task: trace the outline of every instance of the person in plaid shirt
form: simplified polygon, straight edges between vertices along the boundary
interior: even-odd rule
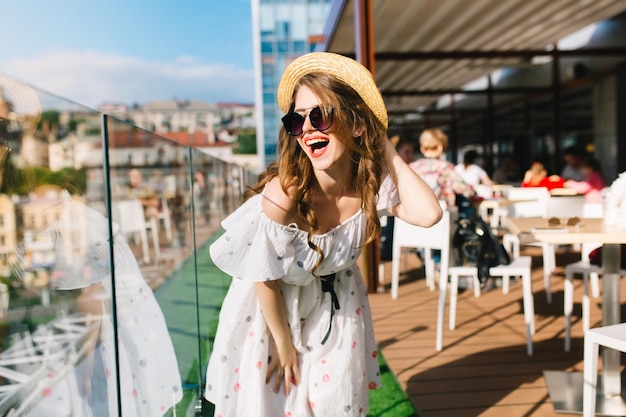
[[[420,136],[419,142],[420,146],[420,151],[424,157],[408,165],[419,174],[422,178],[430,187],[440,201],[445,201],[448,208],[456,206],[456,198],[458,194],[470,199],[475,196],[475,191],[472,186],[464,182],[460,175],[456,172],[455,167],[451,162],[441,158],[447,147],[448,142],[446,134],[439,129],[434,128],[424,130]]]

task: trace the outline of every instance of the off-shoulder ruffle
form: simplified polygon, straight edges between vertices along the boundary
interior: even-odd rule
[[[264,195],[260,194],[249,199],[222,222],[225,232],[210,248],[210,254],[216,266],[232,277],[252,281],[277,280],[291,274],[287,282],[305,284],[313,278],[310,273],[317,263],[319,255],[307,246],[307,234],[296,226],[283,225],[268,218],[263,211],[261,202]],[[318,274],[329,274],[345,268],[354,262],[359,252],[357,244],[350,243],[361,241],[365,221],[361,210],[325,234],[312,236],[312,240],[325,255],[325,260],[317,270]],[[378,198],[378,210],[382,213],[399,202],[398,193],[390,175],[385,172]],[[296,262],[298,268],[290,269]]]
[[[211,257],[216,266],[232,277],[254,281],[276,280],[284,277],[294,262],[295,250],[291,243],[300,231],[296,228],[279,224],[271,220],[264,214],[260,200],[263,196],[259,194],[249,199],[222,222],[225,232],[210,248]]]

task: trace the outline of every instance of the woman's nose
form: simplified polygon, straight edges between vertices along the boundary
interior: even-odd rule
[[[305,117],[304,122],[302,128],[303,132],[310,132],[316,130],[311,123],[310,118],[310,114],[307,114]]]

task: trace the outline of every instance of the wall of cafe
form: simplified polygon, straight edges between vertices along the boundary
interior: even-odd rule
[[[594,123],[594,134],[595,144],[594,155],[601,163],[603,173],[608,180],[615,179],[620,171],[619,163],[618,134],[618,119],[617,114],[619,95],[616,88],[617,84],[617,76],[612,76],[599,81],[595,86],[593,95]],[[625,169],[622,165],[621,170]]]

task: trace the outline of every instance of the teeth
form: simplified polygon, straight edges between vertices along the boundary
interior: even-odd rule
[[[312,139],[308,141],[307,142],[307,146],[315,145],[316,144],[320,143],[324,143],[328,142],[328,140],[320,139]]]

